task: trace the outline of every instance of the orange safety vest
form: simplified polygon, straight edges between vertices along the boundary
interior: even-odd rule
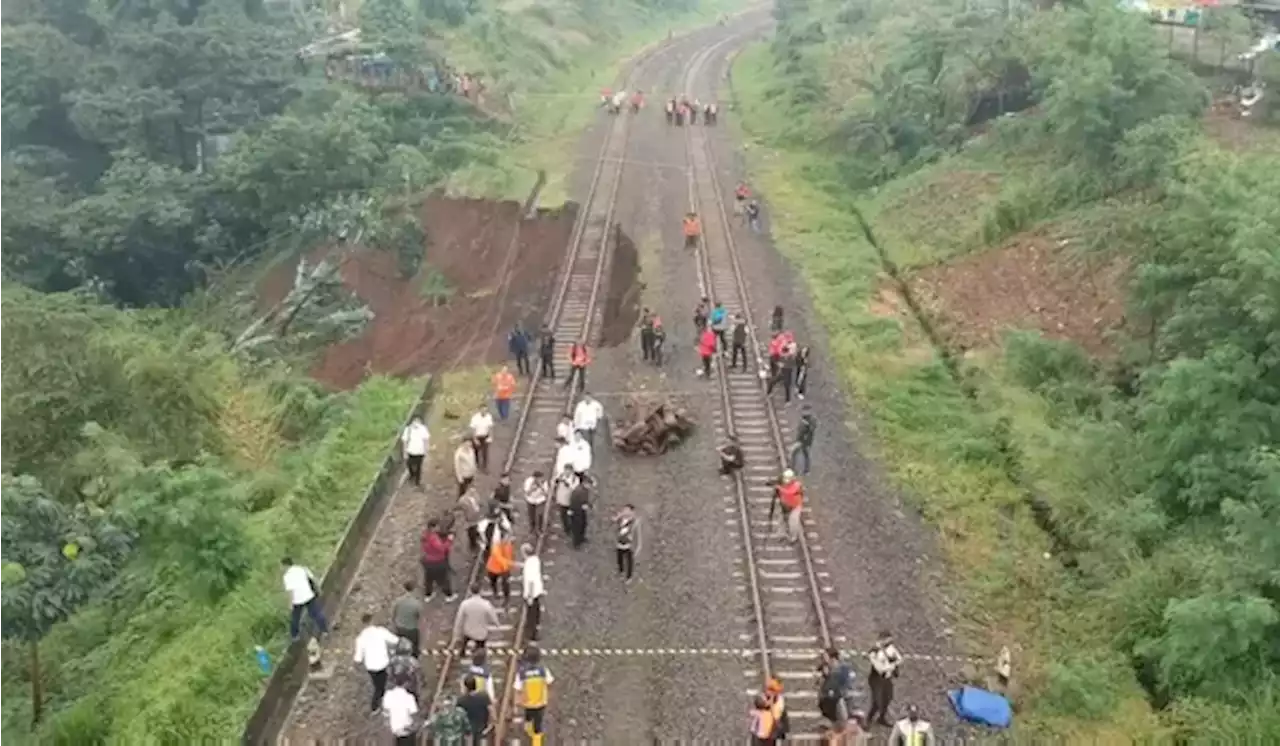
[[[498,541],[491,550],[486,565],[487,572],[491,574],[502,575],[510,573],[514,562],[513,544],[509,541]]]
[[[516,388],[516,382],[514,377],[509,371],[505,373],[501,371],[493,376],[493,384],[496,399],[504,400],[512,398]]]
[[[697,218],[686,218],[683,222],[684,235],[688,237],[693,236],[698,236],[700,233],[700,224]]]
[[[585,367],[589,362],[589,357],[585,345],[574,345],[571,351],[571,357],[570,362],[572,367]]]
[[[801,506],[803,498],[803,489],[802,485],[798,479],[793,479],[791,482],[778,485],[779,499],[783,506],[788,510],[795,510]]]

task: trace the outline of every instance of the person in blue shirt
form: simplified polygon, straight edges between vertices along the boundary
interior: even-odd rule
[[[709,322],[710,326],[717,338],[718,344],[718,348],[722,355],[727,354],[728,348],[726,340],[726,335],[728,328],[728,314],[722,303],[717,302],[709,315]]]
[[[508,346],[510,353],[514,356],[519,374],[525,376],[532,376],[529,354],[529,350],[531,342],[530,337],[518,321],[508,336]]]

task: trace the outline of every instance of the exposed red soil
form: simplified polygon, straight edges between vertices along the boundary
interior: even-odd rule
[[[1127,267],[1120,261],[1085,260],[1070,248],[1068,240],[1039,231],[1019,235],[1000,247],[913,273],[907,282],[913,295],[950,343],[961,350],[998,345],[1003,331],[1010,328],[1037,329],[1048,337],[1073,341],[1094,355],[1104,356],[1110,353],[1109,334],[1124,322],[1123,284]]]
[[[1219,98],[1204,117],[1205,132],[1216,142],[1227,149],[1238,151],[1260,151],[1265,152],[1280,147],[1280,130],[1260,121],[1261,112],[1255,113],[1253,118],[1241,118],[1235,114],[1236,105],[1231,98]]]
[[[392,253],[367,249],[354,249],[342,265],[343,282],[374,311],[375,318],[361,336],[326,349],[311,372],[320,381],[339,388],[355,387],[369,374],[413,375],[450,369],[461,365],[499,361],[506,356],[505,333],[519,320],[536,329],[571,235],[577,206],[554,211],[540,211],[534,220],[521,220],[521,203],[430,197],[421,206],[421,217],[428,236],[424,262],[418,276],[405,281],[397,276],[397,259]],[[258,287],[263,305],[276,304],[291,288],[297,259],[274,268]],[[443,305],[435,306],[422,293],[423,278],[432,270],[441,272],[453,294]],[[324,246],[310,253],[310,260],[318,260],[333,248]]]

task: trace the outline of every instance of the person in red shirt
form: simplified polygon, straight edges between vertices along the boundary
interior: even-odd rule
[[[702,365],[701,374],[709,378],[711,374],[711,360],[715,355],[717,348],[717,337],[715,332],[708,327],[704,329],[699,339],[698,350],[702,360]]]
[[[431,519],[421,537],[421,562],[424,573],[424,591],[426,600],[430,600],[434,594],[434,589],[437,584],[446,596],[446,601],[453,601],[456,597],[451,587],[449,558],[453,542],[453,534],[441,526],[439,520]]]
[[[735,192],[734,215],[741,218],[744,214],[747,201],[750,197],[750,190],[744,182],[739,182]]]

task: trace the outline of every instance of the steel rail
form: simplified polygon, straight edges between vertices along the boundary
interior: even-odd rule
[[[690,212],[701,215],[697,175],[700,170],[707,175],[713,196],[709,206],[719,223],[729,261],[727,271],[731,273],[741,310],[747,325],[749,342],[754,353],[757,372],[764,369],[765,356],[755,332],[756,328],[750,297],[724,200],[713,154],[704,131],[695,125],[686,128]],[[761,686],[771,678],[773,649],[768,636],[768,625],[758,577],[761,572],[753,543],[749,504],[744,476],[739,471],[734,478],[752,606],[756,614],[756,629],[763,680]],[[798,544],[813,610],[823,648],[831,648],[834,644],[813,556],[802,524]],[[763,399],[773,446],[779,463],[779,471],[790,468],[787,448],[777,410],[771,398],[765,391],[764,381],[756,375],[756,386]],[[713,277],[727,269],[713,264],[705,228],[697,246],[699,281],[703,296],[715,302],[724,300],[716,297]],[[735,409],[731,396],[728,374],[721,359],[716,366],[726,432],[736,436]],[[705,55],[696,67],[689,69],[685,88],[692,89],[695,76],[706,61]]]

